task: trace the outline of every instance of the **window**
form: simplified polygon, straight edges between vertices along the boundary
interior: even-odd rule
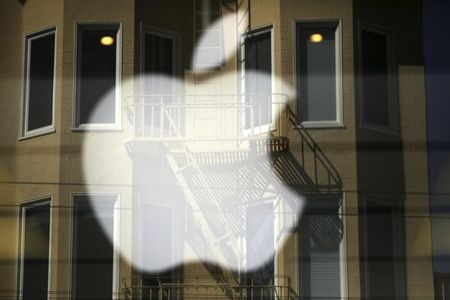
[[[343,222],[339,212],[340,196],[329,199],[318,198],[310,199],[301,220],[300,227],[300,244],[300,283],[302,298],[309,299],[341,299],[343,294],[342,287],[342,264],[341,251],[343,236]]]
[[[23,135],[30,136],[49,132],[53,130],[54,122],[54,92],[55,70],[55,29],[28,36],[26,40],[26,66],[25,93]]]
[[[119,78],[119,49],[119,25],[79,25],[77,36],[77,66],[76,103],[76,127],[81,128],[88,128],[92,127],[103,128],[118,128],[120,117],[119,92],[118,86]]]
[[[244,38],[243,65],[243,91],[246,105],[245,112],[245,129],[249,129],[267,127],[272,123],[272,27],[268,27],[248,33]]]
[[[366,299],[401,299],[405,298],[405,267],[402,260],[405,256],[404,243],[404,234],[402,210],[396,199],[386,199],[370,196],[365,196],[362,208],[361,224],[363,229],[361,233],[362,246],[361,253],[363,268],[363,293]]]
[[[179,203],[170,201],[174,199],[173,197],[162,199],[158,199],[153,192],[153,195],[140,190],[136,190],[136,196],[137,209],[133,210],[133,216],[136,221],[136,229],[133,233],[133,238],[137,241],[135,262],[143,266],[142,277],[142,285],[149,287],[146,292],[146,299],[150,300],[157,299],[178,299],[182,298],[182,290],[176,288],[176,281],[183,274],[182,270],[182,266],[175,266],[183,257],[183,244],[184,236],[182,232],[185,228],[185,211],[179,209]],[[199,245],[193,245],[193,249],[195,252],[198,246],[203,247]],[[175,288],[166,288],[171,284]],[[165,288],[160,288],[165,285]]]
[[[165,115],[161,119],[161,108],[155,103],[173,104],[180,99],[175,96],[178,86],[174,82],[178,73],[177,46],[178,42],[176,34],[169,32],[160,32],[144,28],[142,39],[142,60],[141,71],[144,73],[141,90],[144,97],[143,101],[149,105],[142,106],[142,112],[137,111],[138,115],[141,114],[144,122],[142,122],[143,128],[136,129],[147,136],[152,136],[163,127],[165,133],[171,128],[171,134],[177,135],[173,126],[171,126]],[[179,108],[166,112],[175,123],[178,130],[182,130],[181,117]],[[165,77],[157,77],[154,75],[163,76]]]
[[[26,300],[31,299],[47,299],[49,280],[49,260],[50,238],[50,197],[36,202],[27,204],[21,207],[21,257],[20,280],[20,287],[21,295],[20,299]]]
[[[298,103],[297,104],[297,114],[303,124],[312,126],[316,125],[320,126],[338,124],[342,123],[341,100],[341,70],[340,29],[339,22],[300,22],[296,23],[296,54],[297,86]]]
[[[255,269],[250,270],[245,273],[247,286],[251,287],[256,286],[258,287],[249,289],[247,294],[252,295],[252,299],[275,299],[272,287],[275,283],[275,257],[273,256],[265,262],[268,253],[275,253],[275,217],[274,210],[275,204],[271,201],[266,203],[250,206],[246,208],[246,233],[245,244],[247,264],[251,266],[257,265],[264,261],[263,265]]]
[[[377,130],[393,132],[397,131],[396,100],[397,96],[396,83],[396,73],[394,61],[393,35],[387,31],[370,28],[363,26],[360,33],[360,84],[361,106],[361,122],[364,127]]]
[[[201,70],[221,67],[223,58],[223,34],[221,18],[222,18],[221,7],[221,0],[194,0],[194,12],[195,16],[194,20],[195,44],[195,69]]]
[[[146,74],[158,74],[167,76],[171,78],[176,75],[175,72],[176,67],[175,56],[175,35],[160,33],[150,31],[146,31],[143,35],[143,60],[142,71]],[[172,93],[174,87],[160,86],[157,82],[153,82],[147,79],[144,83],[144,95],[159,94],[163,94]]]
[[[108,235],[105,231],[110,233],[114,231],[114,210],[117,199],[117,195],[97,195],[93,196],[77,195],[74,197],[73,228],[73,252],[72,288],[72,295],[73,299],[112,299],[114,284],[114,251],[113,244]],[[95,211],[92,204],[95,203]]]

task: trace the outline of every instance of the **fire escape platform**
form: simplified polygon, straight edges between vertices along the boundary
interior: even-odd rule
[[[248,159],[251,153],[257,156],[261,156],[273,153],[280,153],[289,150],[289,141],[287,137],[266,137],[262,138],[258,137],[251,138],[219,139],[214,140],[208,139],[156,139],[142,137],[144,138],[135,138],[128,140],[124,143],[128,153],[131,157],[144,155],[153,156],[167,148],[172,154],[183,153],[186,151],[180,144],[190,145],[189,148],[192,153],[195,153],[199,160],[198,164],[219,163],[224,164],[237,162]]]

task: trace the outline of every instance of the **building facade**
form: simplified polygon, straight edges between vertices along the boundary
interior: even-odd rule
[[[434,299],[428,188],[425,82],[422,43],[422,1],[346,0],[105,0],[93,1],[9,0],[0,2],[0,69],[1,145],[0,192],[1,198],[0,299],[343,299]],[[298,209],[293,194],[303,200]],[[194,257],[208,258],[197,262]]]

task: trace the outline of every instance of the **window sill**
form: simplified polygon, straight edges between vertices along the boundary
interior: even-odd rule
[[[382,134],[393,136],[397,136],[396,137],[400,136],[400,133],[398,129],[397,128],[387,127],[382,126],[365,122],[363,122],[360,124],[360,128],[362,129],[371,131],[376,132]]]
[[[84,124],[76,127],[72,127],[71,130],[74,132],[117,132],[124,131],[122,127],[115,124],[110,125],[102,124]]]
[[[329,122],[325,121],[323,122],[317,121],[319,122],[312,121],[314,122],[304,122],[294,127],[298,128],[317,129],[344,129],[346,128],[345,124],[338,122],[332,122],[334,121]]]
[[[53,127],[50,128],[38,129],[27,133],[19,137],[18,141],[22,141],[38,137],[51,134],[56,132],[56,129]]]

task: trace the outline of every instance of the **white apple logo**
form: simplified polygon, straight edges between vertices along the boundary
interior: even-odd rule
[[[125,131],[100,134],[87,134],[83,143],[83,169],[89,193],[95,194],[103,187],[102,191],[122,191],[120,203],[120,225],[114,229],[101,220],[102,205],[100,201],[92,201],[92,206],[111,241],[116,241],[117,231],[130,232],[129,241],[121,241],[115,246],[119,253],[137,269],[147,272],[159,272],[181,264],[197,261],[207,261],[232,270],[250,271],[262,266],[273,257],[276,250],[282,247],[289,233],[295,226],[304,202],[301,196],[285,186],[273,164],[273,154],[257,142],[267,140],[272,131],[258,126],[259,132],[246,133],[236,125],[246,112],[247,106],[240,104],[243,98],[233,97],[234,103],[219,91],[214,91],[214,95],[191,82],[148,73],[145,79],[159,86],[169,86],[179,91],[195,91],[203,101],[192,102],[195,97],[187,98],[184,93],[172,97],[181,99],[180,104],[175,100],[167,106],[160,106],[161,102],[155,101],[146,102],[140,98],[127,99],[123,126]],[[134,91],[136,84],[142,77],[122,82],[122,90]],[[223,82],[236,81],[240,74],[230,73],[222,75]],[[286,106],[272,106],[272,116],[279,118]],[[225,24],[235,21],[235,16],[225,16],[222,21],[224,30],[231,28]],[[249,76],[268,77],[272,78],[270,74],[245,74]],[[188,135],[200,137],[195,141],[182,139]],[[210,37],[206,34],[199,43],[207,43]],[[236,53],[226,53],[227,59]],[[100,112],[99,108],[93,113],[93,117]],[[259,138],[245,138],[246,134]],[[284,84],[284,91],[291,90]]]

